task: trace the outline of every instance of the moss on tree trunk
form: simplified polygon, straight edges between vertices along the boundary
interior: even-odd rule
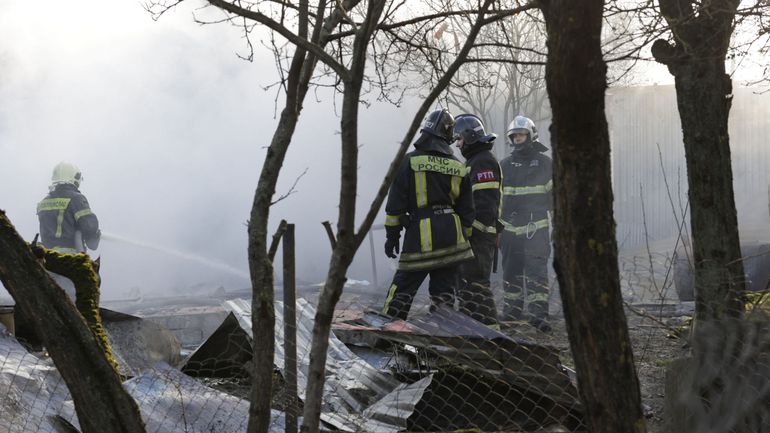
[[[78,310],[85,320],[104,352],[107,359],[118,373],[118,364],[113,355],[99,311],[100,287],[101,281],[98,271],[98,265],[86,254],[66,254],[43,248],[39,248],[42,252],[36,250],[36,255],[44,260],[44,266],[47,270],[69,278],[74,284],[76,292],[76,299],[75,304]]]

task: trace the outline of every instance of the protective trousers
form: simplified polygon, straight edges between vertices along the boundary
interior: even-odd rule
[[[505,231],[502,236],[502,245],[504,298],[505,302],[503,316],[505,320],[547,320],[549,292],[547,265],[551,250],[549,234],[547,228],[536,231],[529,239],[526,234],[518,235]],[[525,310],[529,315],[524,315]]]
[[[425,278],[429,275],[429,293],[433,305],[447,304],[452,307],[455,299],[454,294],[456,287],[458,274],[456,265],[431,270],[424,270],[408,271],[398,270],[395,274],[387,296],[383,310],[384,314],[403,320],[406,320],[415,295]]]
[[[490,286],[490,274],[492,269],[496,244],[496,234],[485,233],[474,229],[470,242],[475,257],[473,261],[464,262],[461,266],[461,282],[458,294],[460,311],[478,321],[492,327],[499,327],[494,299]]]

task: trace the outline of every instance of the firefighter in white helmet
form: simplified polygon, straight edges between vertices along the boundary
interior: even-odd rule
[[[74,253],[85,252],[87,247],[94,251],[98,246],[100,239],[99,220],[92,211],[86,198],[78,189],[83,180],[81,172],[74,164],[67,162],[61,162],[53,168],[52,180],[48,195],[37,205],[37,213],[40,225],[40,235],[42,244],[46,247],[65,253]]]
[[[547,268],[547,262],[550,254],[549,213],[552,209],[552,159],[543,153],[549,149],[539,142],[536,128],[532,120],[523,116],[516,116],[510,124],[506,134],[512,153],[500,162],[503,175],[503,194],[501,219],[504,229],[501,238],[501,246],[503,262],[504,302],[503,320],[527,320],[540,331],[549,332],[551,328],[548,319],[549,286]]]

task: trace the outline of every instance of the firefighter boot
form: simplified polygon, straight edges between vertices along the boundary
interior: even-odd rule
[[[511,281],[504,281],[504,298],[503,321],[518,321],[523,320],[524,296],[524,276],[514,276]]]

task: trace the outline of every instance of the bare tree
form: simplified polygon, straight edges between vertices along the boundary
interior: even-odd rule
[[[474,17],[464,43],[456,52],[434,51],[430,44],[424,43],[428,38],[421,29],[416,30],[424,37],[396,37],[410,47],[426,51],[426,60],[434,66],[431,70],[438,78],[413,119],[411,124],[366,215],[356,231],[355,228],[355,215],[357,172],[357,131],[346,134],[346,128],[355,126],[347,116],[356,116],[357,99],[342,111],[343,143],[340,204],[337,239],[334,246],[326,282],[319,298],[313,333],[313,342],[310,355],[309,377],[302,432],[318,432],[321,406],[321,398],[329,336],[334,309],[340,297],[346,279],[345,275],[357,249],[363,241],[380,209],[396,171],[412,140],[422,119],[434,102],[449,84],[453,76],[467,59],[482,28],[500,19],[533,8],[532,4],[510,10],[489,12],[494,0],[485,0],[478,11],[473,13]],[[442,67],[447,61],[446,57],[453,57],[446,67]],[[392,27],[382,26],[391,31]],[[366,51],[357,54],[364,56]],[[346,101],[349,95],[345,92]]]
[[[294,49],[280,48],[274,40],[274,51],[281,76],[280,85],[285,95],[284,105],[262,166],[252,205],[248,227],[248,254],[252,288],[252,326],[254,343],[250,413],[248,431],[265,433],[269,430],[274,362],[274,288],[272,259],[267,244],[269,215],[280,170],[298,122],[304,101],[320,61],[337,72],[339,76],[346,77],[349,73],[334,57],[324,50],[337,26],[348,20],[348,12],[358,4],[360,0],[346,0],[329,4],[326,0],[319,0],[311,13],[308,1],[302,0],[297,3],[285,2],[276,5],[271,2],[243,2],[231,3],[224,0],[209,0],[210,4],[228,12],[226,20],[242,28],[248,37],[256,25],[262,25],[289,42]],[[156,3],[147,6],[157,17],[180,2]],[[289,65],[284,69],[286,60]]]
[[[694,286],[696,290],[696,320],[694,328],[692,370],[697,380],[686,380],[689,402],[688,423],[704,420],[721,424],[715,431],[754,432],[762,430],[766,395],[752,388],[762,389],[761,382],[756,382],[746,391],[740,377],[764,376],[761,364],[751,364],[745,372],[743,362],[758,353],[756,341],[745,329],[755,329],[755,323],[741,323],[745,282],[734,196],[728,121],[733,95],[732,80],[725,66],[736,24],[743,20],[760,15],[767,2],[759,2],[739,12],[740,1],[702,2],[659,0],[661,13],[670,27],[670,39],[658,39],[652,46],[652,53],[657,61],[667,66],[675,81],[678,108],[681,120],[687,166],[694,266]],[[733,51],[744,52],[756,39],[749,38],[748,45],[734,44]],[[745,411],[727,410],[735,400],[741,401]],[[761,35],[766,28],[755,26]]]
[[[667,66],[675,79],[678,106],[682,125],[687,165],[695,276],[694,281],[698,291],[696,299],[696,317],[702,320],[713,320],[738,315],[741,309],[739,297],[744,288],[744,278],[738,232],[737,215],[734,197],[728,126],[728,120],[732,97],[732,81],[725,71],[725,58],[729,48],[735,15],[740,0],[720,2],[700,2],[660,0],[661,12],[671,27],[673,42],[658,38],[652,46],[653,55],[661,63]]]
[[[529,12],[524,19],[501,19],[482,33],[468,62],[457,74],[447,91],[446,102],[462,111],[477,114],[484,120],[487,130],[503,132],[514,116],[521,114],[534,119],[537,124],[550,121],[551,115],[546,92],[544,76],[545,54],[545,24],[540,14]],[[602,34],[602,46],[606,61],[611,65],[608,76],[608,83],[633,83],[636,79],[637,63],[644,59],[639,53],[665,30],[654,24],[661,19],[651,7],[629,7],[628,2],[610,1],[605,6]],[[457,26],[463,17],[450,16],[443,22],[438,31],[451,44],[463,39],[462,26]]]
[[[544,0],[542,5],[548,36],[546,74],[546,83],[553,114],[551,132],[554,143],[554,240],[555,254],[554,265],[560,285],[566,323],[578,377],[579,389],[591,431],[597,433],[641,433],[646,431],[639,388],[620,290],[613,206],[609,133],[605,113],[606,68],[601,45],[603,0],[576,2],[565,0]]]
[[[499,21],[485,31],[477,44],[474,56],[455,78],[448,92],[448,102],[464,111],[479,115],[483,119],[488,130],[502,133],[515,115],[521,114],[534,119],[538,122],[550,117],[547,102],[544,77],[545,51],[545,27],[539,14],[528,12],[524,18],[514,17]]]
[[[266,248],[267,226],[270,206],[279,172],[298,119],[307,90],[312,84],[331,86],[342,93],[341,128],[342,152],[340,210],[337,226],[337,241],[334,247],[326,283],[319,299],[305,405],[303,431],[318,431],[326,354],[332,314],[344,284],[346,271],[378,212],[397,167],[426,112],[447,85],[471,47],[476,34],[484,25],[532,7],[496,11],[490,18],[475,10],[445,11],[439,14],[413,15],[399,19],[403,2],[371,1],[359,9],[357,0],[328,4],[322,0],[311,14],[307,2],[242,2],[232,3],[222,0],[208,0],[212,4],[230,13],[225,20],[241,26],[248,35],[255,25],[263,25],[294,47],[294,52],[275,41],[271,42],[282,77],[281,85],[286,95],[286,103],[265,159],[256,192],[249,224],[249,261],[254,292],[252,319],[255,340],[254,371],[249,431],[267,431],[268,424],[273,353],[274,335],[272,263]],[[403,142],[369,211],[356,232],[355,225],[358,137],[357,116],[363,82],[368,82],[380,89],[380,98],[392,101],[392,90],[397,88],[397,78],[409,73],[408,68],[398,67],[395,74],[381,74],[381,67],[396,49],[403,58],[417,55],[447,57],[445,53],[425,41],[425,29],[448,14],[476,15],[476,31],[460,51],[451,53],[453,60],[446,68],[433,70],[430,76],[432,90],[416,114]],[[148,4],[148,9],[159,15],[180,2]],[[375,61],[375,78],[371,79],[365,75],[367,59],[371,56]],[[390,37],[390,41],[369,43],[375,30]],[[486,0],[481,9],[488,10],[494,2]],[[285,71],[282,62],[292,59]],[[307,30],[310,22],[314,25],[312,34]],[[412,28],[406,37],[401,29]],[[316,71],[318,61],[324,66]]]
[[[120,378],[106,357],[101,345],[64,291],[55,283],[40,264],[28,245],[19,235],[3,211],[0,211],[0,279],[24,314],[32,323],[62,376],[73,398],[79,423],[84,433],[120,432],[131,433],[145,432],[145,428],[135,401],[123,388]]]

